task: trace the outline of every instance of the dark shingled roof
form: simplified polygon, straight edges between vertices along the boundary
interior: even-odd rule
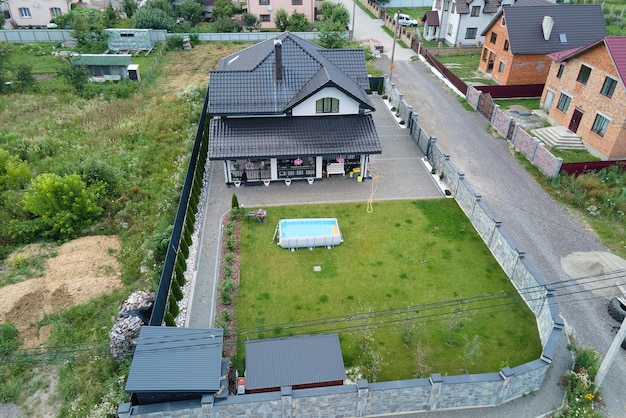
[[[267,158],[300,155],[372,154],[380,154],[382,150],[371,114],[366,115],[279,117],[251,118],[213,118],[210,122],[209,158],[213,160],[263,157]]]
[[[375,110],[366,92],[369,88],[363,50],[354,50],[344,49],[328,50],[286,32],[278,36],[245,49],[222,59],[217,70],[210,72],[209,110],[212,115],[275,115],[287,113],[290,109],[323,87],[330,86],[336,87],[359,102],[361,109]],[[282,59],[284,71],[284,79],[280,81],[275,80],[275,39],[282,43]]]
[[[126,384],[125,391],[133,393],[162,392],[209,393],[216,393],[220,388],[220,382],[222,358],[223,329],[203,329],[168,327],[153,327],[143,326],[141,330]]]
[[[426,25],[432,27],[436,27],[440,26],[439,16],[437,11],[427,11],[425,15],[426,17]]]
[[[568,5],[560,6],[551,4],[543,6],[504,6],[482,33],[483,36],[488,32],[493,24],[499,20],[501,14],[504,14],[509,39],[510,51],[514,54],[545,54],[579,47],[607,35],[603,13],[600,5]],[[553,17],[554,23],[549,39],[546,41],[543,34],[542,23],[545,16]],[[562,42],[561,33],[566,37],[566,42]]]
[[[485,3],[483,10],[484,13],[493,13],[497,12],[502,2],[502,0],[486,0]]]
[[[250,340],[246,341],[246,390],[253,390],[328,382],[342,380],[346,377],[339,340],[337,334],[326,334],[295,337],[280,339]]]
[[[598,46],[604,44],[620,78],[623,86],[626,85],[626,36],[606,36],[582,47],[558,53],[550,54],[548,56],[557,62],[567,60]]]

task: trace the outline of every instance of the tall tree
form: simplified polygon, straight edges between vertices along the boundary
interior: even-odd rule
[[[133,17],[133,24],[135,28],[146,29],[162,29],[172,31],[175,25],[175,22],[173,17],[161,9],[150,7],[142,7],[137,10]]]
[[[212,18],[216,20],[226,17],[231,18],[235,11],[233,4],[230,0],[216,0],[212,13]]]
[[[204,8],[195,0],[184,0],[181,4],[179,10],[181,17],[195,25],[202,20],[204,13]]]
[[[126,15],[127,18],[131,19],[138,8],[137,2],[134,0],[123,0],[122,3],[122,9]]]
[[[311,30],[311,24],[305,14],[295,11],[289,16],[288,23],[288,30],[292,32],[306,32]]]
[[[287,30],[289,23],[289,16],[286,10],[282,8],[281,8],[276,11],[274,18],[274,22],[278,30],[282,32]]]

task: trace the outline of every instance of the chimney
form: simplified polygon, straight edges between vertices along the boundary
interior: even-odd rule
[[[282,43],[280,39],[274,39],[274,46],[275,66],[274,71],[275,69],[275,80],[278,82],[283,80],[283,72],[284,74],[282,55]]]
[[[549,40],[554,23],[554,19],[552,17],[548,16],[544,16],[542,23],[542,27],[544,38],[547,42]]]

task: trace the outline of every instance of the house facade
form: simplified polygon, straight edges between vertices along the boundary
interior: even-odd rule
[[[254,183],[268,185],[273,181],[283,181],[288,185],[292,180],[305,179],[310,182],[334,174],[345,174],[356,170],[362,177],[367,176],[369,154],[380,154],[382,150],[371,113],[375,110],[366,92],[369,88],[363,49],[325,49],[287,32],[221,59],[217,70],[210,72],[209,93],[209,111],[212,116],[210,123],[209,159],[223,162],[225,182],[236,186]]]
[[[483,33],[485,39],[479,65],[479,69],[491,75],[493,79],[502,85],[541,84],[545,82],[551,62],[547,54],[581,46],[607,35],[602,9],[600,5],[568,5],[560,6],[541,0],[530,0],[503,7],[489,24]]]
[[[313,22],[315,17],[315,0],[247,0],[247,10],[258,17],[260,22],[260,27],[263,29],[275,29],[274,17],[277,10],[284,9],[290,15],[295,11],[304,14],[310,22]]]
[[[35,0],[31,1],[21,0],[5,0],[9,12],[11,16],[11,23],[16,27],[27,27],[38,28],[45,27],[49,24],[51,19],[69,11],[71,2],[64,0]]]
[[[434,0],[432,4],[432,11],[426,14],[423,35],[426,40],[433,41],[442,41],[451,46],[475,46],[483,43],[484,39],[482,32],[493,17],[503,6],[513,4],[516,0]]]
[[[540,103],[551,119],[580,136],[590,152],[603,159],[617,159],[626,158],[626,37],[606,36],[584,47],[548,55],[553,60]]]

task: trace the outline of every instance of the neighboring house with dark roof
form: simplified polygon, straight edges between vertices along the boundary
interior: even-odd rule
[[[245,377],[246,393],[258,393],[280,391],[282,387],[290,387],[294,390],[299,389],[342,385],[346,376],[338,334],[324,334],[293,337],[256,340],[247,340],[245,347],[246,368]]]
[[[580,136],[586,146],[591,153],[603,159],[626,159],[626,36],[606,36],[582,47],[548,55],[553,61],[546,82],[541,101],[542,106],[554,121]]]
[[[546,2],[539,6],[537,0],[519,2],[512,6],[505,6],[494,17],[483,33],[485,37],[479,68],[492,76],[494,80],[503,85],[541,84],[545,82],[551,62],[546,54],[582,46],[607,35],[603,13],[600,5],[556,5]]]
[[[203,395],[209,394],[226,397],[228,393],[227,368],[229,360],[222,358],[223,329],[203,329],[175,327],[144,326],[141,329],[126,383],[125,391],[131,395],[131,405],[140,405],[196,399],[201,399]]]
[[[423,36],[427,41],[442,41],[451,46],[475,46],[481,44],[484,40],[482,32],[494,15],[505,5],[513,4],[516,0],[433,0],[432,10],[424,16],[425,24]]]
[[[331,173],[345,174],[348,170],[359,168],[363,177],[367,175],[369,154],[381,154],[381,147],[371,113],[375,109],[367,94],[369,82],[365,66],[364,52],[360,49],[325,49],[287,32],[223,58],[216,70],[210,72],[209,91],[209,112],[212,117],[210,124],[209,159],[224,162],[225,183],[237,185],[241,183],[280,181],[321,178]]]
[[[260,25],[261,29],[277,29],[274,21],[276,10],[283,9],[290,15],[295,11],[302,13],[306,16],[309,22],[313,22],[315,18],[315,0],[247,0],[247,11],[259,17]]]

